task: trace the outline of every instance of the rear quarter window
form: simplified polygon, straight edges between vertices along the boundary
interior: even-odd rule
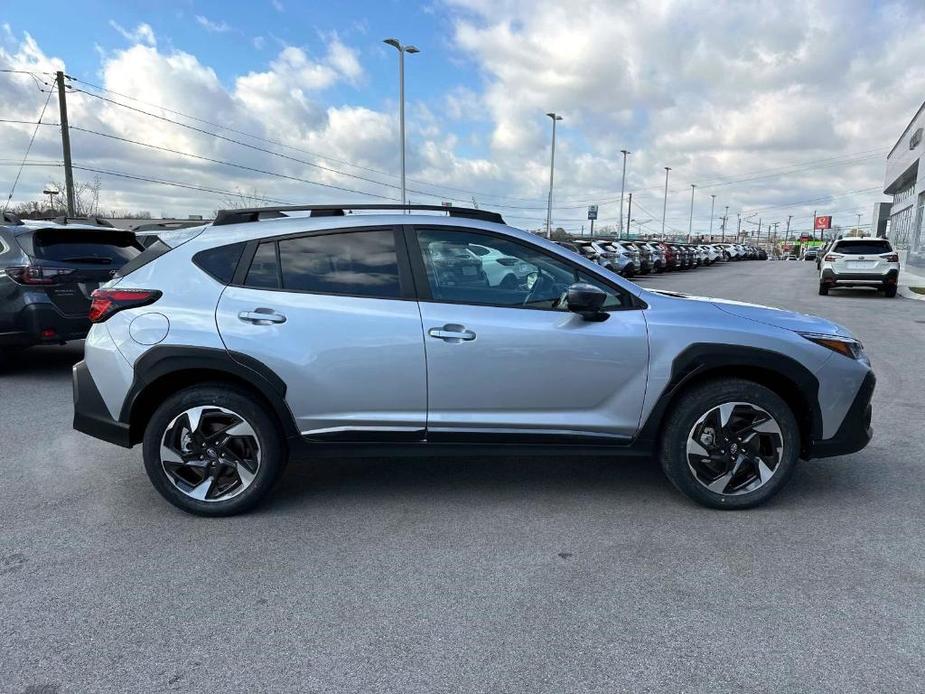
[[[227,284],[231,282],[246,243],[242,242],[200,251],[193,256],[193,262],[202,270],[223,284]]]
[[[146,265],[171,250],[171,248],[161,241],[156,240],[137,256],[122,266],[115,276],[118,277],[124,277]]]

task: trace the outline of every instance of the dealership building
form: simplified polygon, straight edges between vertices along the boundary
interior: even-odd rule
[[[889,219],[889,237],[896,248],[908,250],[907,263],[925,267],[925,182],[925,170],[921,171],[920,163],[925,146],[923,135],[925,128],[925,103],[923,103],[888,155],[887,162],[884,193],[892,196]]]

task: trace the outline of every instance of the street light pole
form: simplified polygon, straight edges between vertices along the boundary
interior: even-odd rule
[[[712,233],[714,217],[715,201],[716,195],[711,193],[711,211],[710,224],[709,231],[710,241],[712,241]]]
[[[623,226],[623,211],[626,167],[627,157],[630,153],[629,151],[624,149],[620,151],[623,155],[623,165],[621,181],[620,217],[619,230],[619,237],[622,238]]]
[[[723,219],[722,232],[722,242],[725,242],[725,232],[728,219],[728,213],[729,205],[725,206],[725,211]]]
[[[547,238],[551,238],[551,214],[553,194],[554,172],[556,137],[556,122],[562,120],[562,117],[553,112],[545,114],[552,119],[552,135],[551,152],[550,175],[550,180],[547,209],[546,228]]]
[[[690,211],[689,226],[688,243],[690,243],[692,239],[692,220],[693,216],[694,202],[695,184],[691,184],[691,200]]]
[[[661,231],[663,238],[665,231],[665,225],[667,205],[668,183],[669,177],[669,173],[672,167],[664,167],[666,173],[665,176],[665,184],[663,206],[662,227]]]
[[[413,54],[421,51],[412,45],[403,45],[395,38],[384,39],[384,43],[395,47],[399,54],[400,101],[400,131],[401,153],[401,201],[402,205],[407,205],[406,182],[405,110],[404,81],[404,57],[405,53]]]

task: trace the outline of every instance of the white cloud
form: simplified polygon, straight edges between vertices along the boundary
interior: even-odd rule
[[[285,9],[283,3],[279,0],[271,0],[271,3],[274,9],[279,12],[284,12]]]
[[[145,23],[139,23],[133,31],[129,31],[124,28],[114,20],[109,21],[110,26],[127,40],[136,43],[143,43],[152,46],[156,46],[157,42],[153,30],[149,24]]]
[[[222,33],[231,31],[232,27],[223,20],[217,22],[201,15],[196,15],[195,18],[197,23],[210,33]]]
[[[265,36],[260,35],[253,37],[252,42],[253,46],[258,50],[262,50],[265,46],[266,42]]]

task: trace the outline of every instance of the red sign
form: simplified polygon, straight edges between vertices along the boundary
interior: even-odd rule
[[[832,216],[815,216],[814,230],[826,230],[831,229],[831,224]]]

